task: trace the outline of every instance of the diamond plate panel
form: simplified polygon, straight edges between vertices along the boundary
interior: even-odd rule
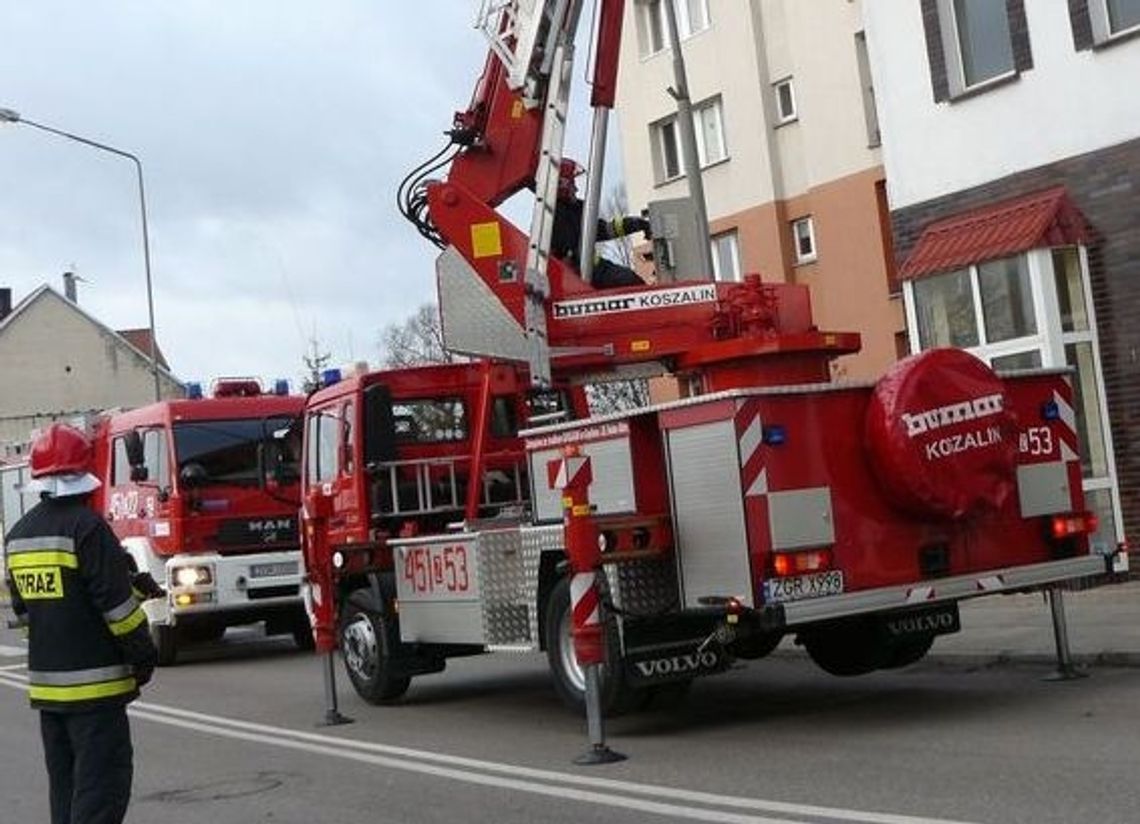
[[[528,354],[527,342],[523,328],[506,310],[502,303],[480,277],[453,247],[449,247],[437,257],[436,264],[439,288],[441,323],[446,349],[464,354],[491,356],[527,362]]]
[[[668,557],[659,559],[649,558],[605,566],[607,579],[614,604],[624,612],[634,615],[649,615],[679,608],[679,591],[674,558]]]
[[[546,552],[554,552],[560,555],[564,554],[563,545],[564,526],[560,523],[555,525],[548,525],[536,527],[525,527],[521,529],[522,551],[527,590],[526,594],[530,615],[530,624],[531,638],[535,639],[536,647],[539,636],[538,592],[539,574],[542,555]]]
[[[533,644],[535,636],[531,630],[531,608],[527,599],[528,585],[519,529],[508,529],[481,532],[478,539],[479,570],[483,610],[482,615],[484,637],[488,645],[510,645]]]

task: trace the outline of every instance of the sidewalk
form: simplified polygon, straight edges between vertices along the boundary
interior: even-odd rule
[[[1011,660],[1056,662],[1056,650],[1050,606],[1043,593],[1022,595],[988,596],[964,602],[961,606],[961,633],[937,638],[928,658],[956,663],[975,661],[980,664]],[[1070,651],[1074,663],[1083,666],[1097,665],[1140,666],[1140,579],[1086,590],[1063,593]]]

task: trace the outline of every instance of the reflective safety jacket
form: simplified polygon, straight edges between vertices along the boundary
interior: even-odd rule
[[[131,701],[139,695],[136,674],[148,678],[158,658],[149,634],[147,619],[132,588],[128,556],[105,521],[85,504],[85,495],[45,499],[28,512],[7,532],[5,549],[8,582],[14,610],[27,618],[29,695],[33,708],[56,711],[85,711]]]

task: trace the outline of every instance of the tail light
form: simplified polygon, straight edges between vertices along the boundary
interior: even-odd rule
[[[828,549],[813,550],[782,553],[776,553],[772,559],[772,566],[774,574],[778,577],[797,575],[827,570],[832,567],[832,552]]]
[[[1084,512],[1053,516],[1050,526],[1051,534],[1054,539],[1059,541],[1076,535],[1096,533],[1098,526],[1098,519],[1094,512]]]

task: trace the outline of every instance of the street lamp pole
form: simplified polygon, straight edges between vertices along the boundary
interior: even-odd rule
[[[136,168],[140,207],[148,310],[150,360],[154,383],[155,400],[161,399],[155,325],[148,225],[143,168],[140,159],[133,153],[22,117],[17,111],[0,107],[0,122],[18,123],[90,146],[129,159]]]

